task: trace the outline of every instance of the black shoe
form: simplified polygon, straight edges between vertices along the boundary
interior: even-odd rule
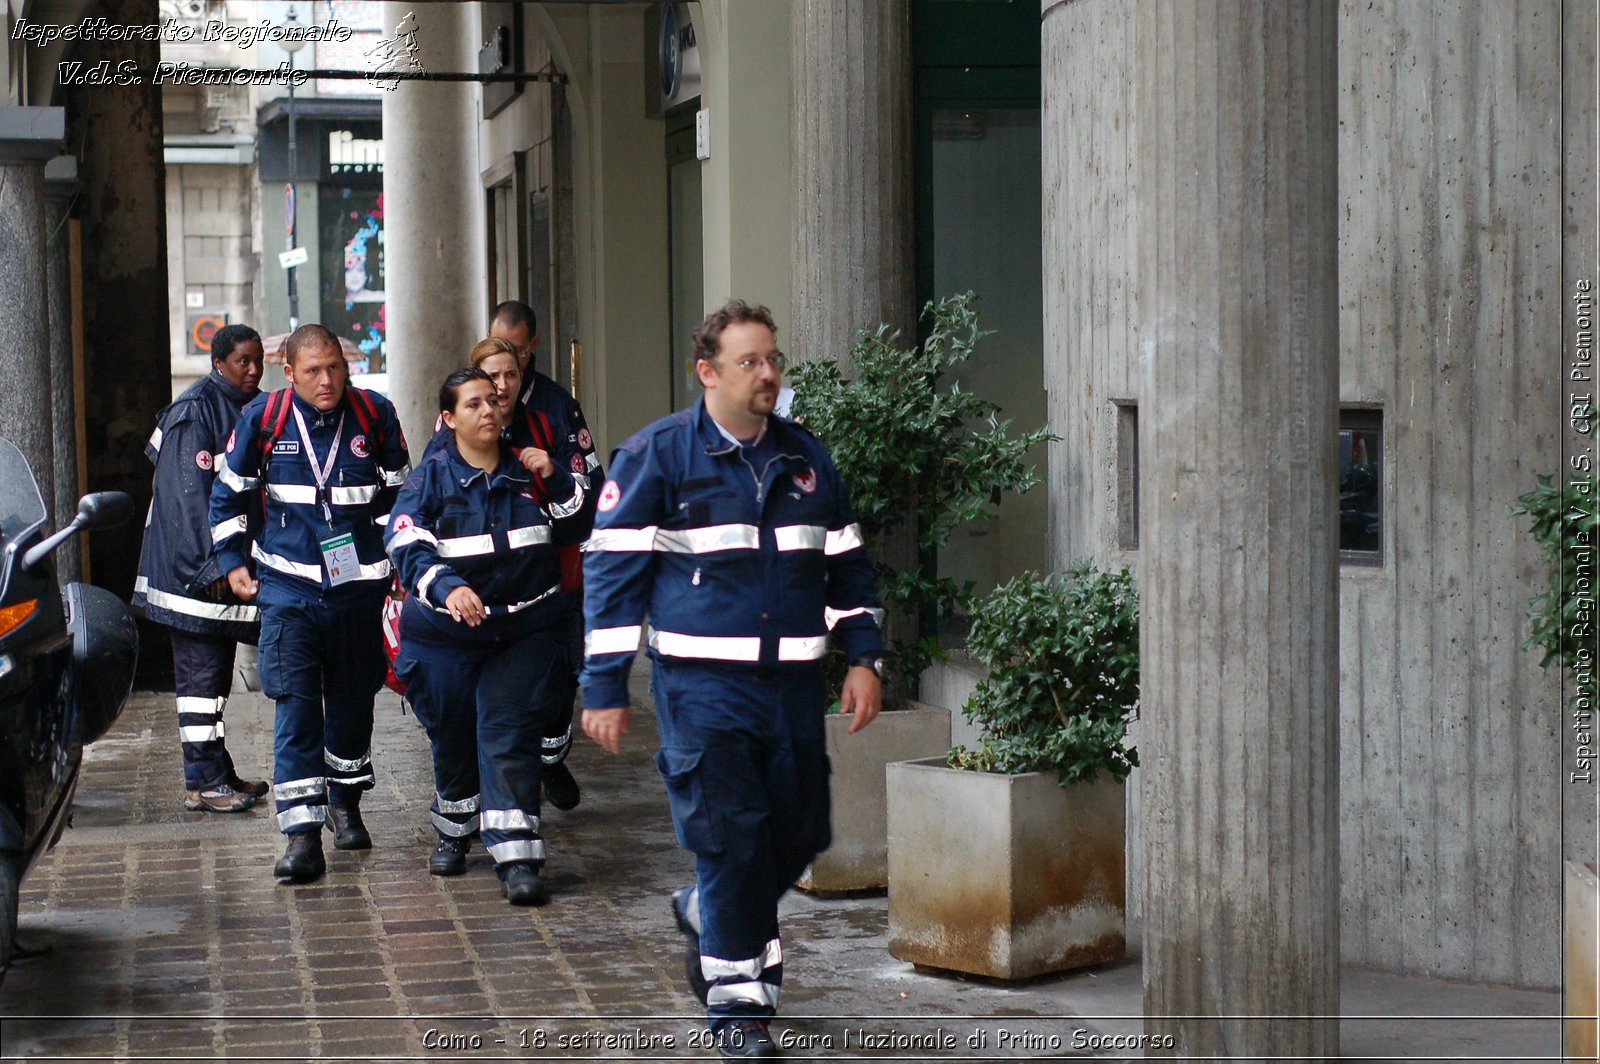
[[[715,1039],[720,1055],[725,1059],[772,1058],[781,1055],[770,1034],[767,1021],[753,1018],[738,1018],[728,1022],[716,1030]]]
[[[688,943],[684,961],[686,978],[692,992],[703,1005],[707,1002],[709,984],[704,975],[701,966],[699,935],[687,921],[682,912],[681,907],[682,902],[694,888],[688,887],[675,892],[669,900],[676,926]]]
[[[240,777],[237,772],[233,772],[229,778],[228,783],[235,791],[252,796],[257,799],[265,797],[271,788],[265,780],[247,780]]]
[[[340,805],[331,803],[327,806],[326,825],[334,834],[334,847],[339,850],[367,850],[372,848],[372,840],[363,822],[358,805]]]
[[[544,886],[534,865],[526,862],[516,862],[503,867],[499,872],[505,897],[514,906],[537,906],[546,904],[549,900],[549,894]]]
[[[556,809],[563,811],[569,811],[580,805],[581,791],[578,783],[564,762],[543,766],[543,788],[545,796]]]
[[[311,882],[321,877],[326,869],[319,831],[314,830],[289,835],[284,855],[275,863],[274,876],[297,883]]]
[[[466,870],[466,857],[471,845],[469,838],[456,838],[441,836],[428,861],[429,873],[435,876],[462,876]]]

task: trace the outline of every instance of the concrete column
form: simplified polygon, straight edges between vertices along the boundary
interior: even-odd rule
[[[844,357],[857,331],[886,321],[912,334],[914,325],[914,263],[912,253],[912,83],[909,0],[796,0],[790,11],[793,156],[795,190],[792,274],[792,340],[783,345],[793,358]]]
[[[1337,1055],[1339,939],[1336,472],[1337,324],[1336,189],[1337,163],[1336,4],[1328,0],[1291,5],[1268,0],[1195,0],[1184,4],[1136,5],[1132,70],[1136,107],[1137,279],[1139,288],[1142,624],[1146,1032],[1173,1035],[1178,1056],[1302,1059]]]
[[[447,373],[465,365],[472,345],[487,334],[488,316],[482,191],[477,151],[478,89],[473,83],[405,81],[384,95],[385,162],[384,174],[389,390],[417,458],[437,419],[437,389]],[[387,3],[384,12],[386,32],[392,33],[403,18],[414,19],[420,62],[430,72],[457,72],[475,69],[476,5]]]
[[[46,160],[61,151],[66,117],[60,108],[0,107],[0,277],[7,279],[0,287],[0,380],[0,432],[20,449],[32,468],[48,511],[54,499],[54,455],[52,447],[49,304],[47,295],[46,214],[44,207],[44,169]]]
[[[77,423],[74,387],[74,353],[71,322],[71,296],[69,212],[71,201],[78,188],[76,160],[68,156],[56,156],[45,168],[48,285],[49,369],[51,393],[50,430],[53,440],[54,468],[53,526],[59,527],[69,522],[75,514],[80,494],[77,471]],[[55,556],[58,575],[63,582],[81,580],[81,551],[76,536],[57,549]]]

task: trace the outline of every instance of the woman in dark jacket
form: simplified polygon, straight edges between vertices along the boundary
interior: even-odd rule
[[[257,607],[234,598],[213,553],[208,507],[211,485],[242,407],[257,395],[263,368],[263,346],[258,332],[239,323],[218,330],[211,341],[211,373],[188,388],[159,414],[145,453],[155,467],[150,507],[132,602],[151,620],[169,628],[173,651],[178,722],[184,762],[185,809],[229,814],[247,809],[268,790],[265,781],[240,779],[224,743],[223,710],[231,688],[237,642],[257,643],[259,628]]]
[[[560,679],[565,631],[556,545],[581,540],[582,489],[569,473],[548,460],[525,466],[502,439],[494,385],[482,370],[466,369],[450,374],[439,391],[440,410],[450,436],[412,472],[396,500],[386,532],[386,546],[410,595],[402,613],[396,672],[432,742],[436,789],[431,816],[439,838],[428,865],[434,875],[462,875],[472,834],[480,833],[511,903],[542,905],[549,897],[539,877],[546,853],[539,827],[541,771],[540,746],[550,699],[539,694]]]

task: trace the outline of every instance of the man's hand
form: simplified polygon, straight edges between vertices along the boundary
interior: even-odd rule
[[[248,602],[253,600],[259,591],[259,581],[251,578],[247,567],[239,566],[229,571],[227,575],[227,584],[235,596],[242,601]]]
[[[446,598],[445,606],[454,620],[465,623],[470,627],[475,627],[481,624],[487,615],[485,606],[479,596],[468,586],[462,585],[452,590]]]
[[[849,669],[841,689],[840,702],[840,713],[853,715],[854,719],[848,731],[852,735],[866,727],[880,712],[882,705],[882,683],[873,669],[863,666],[856,666]]]
[[[608,752],[614,755],[619,753],[622,739],[628,732],[628,707],[614,707],[616,708],[585,709],[582,716],[582,728],[588,736]]]
[[[526,447],[521,449],[517,456],[522,465],[530,472],[543,477],[550,477],[555,471],[554,462],[546,451],[535,447]]]

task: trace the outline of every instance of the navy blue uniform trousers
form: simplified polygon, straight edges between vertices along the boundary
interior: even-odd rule
[[[495,641],[433,642],[425,625],[403,625],[397,676],[407,683],[407,696],[432,745],[436,795],[431,809],[434,826],[442,835],[464,837],[477,830],[497,866],[520,862],[543,862],[546,853],[539,832],[540,792],[542,774],[541,741],[555,706],[551,696],[569,671],[564,631],[539,631]]]
[[[237,643],[233,638],[169,628],[173,654],[176,696],[186,790],[205,790],[230,782],[236,772],[224,740],[223,709],[231,690]]]
[[[825,688],[820,664],[773,669],[669,664],[656,660],[653,670],[653,693],[662,743],[656,762],[665,784],[679,842],[696,857],[696,889],[702,972],[711,986],[706,1007],[712,1026],[735,1016],[774,1016],[782,973],[777,910],[780,898],[831,840],[828,760],[824,732]]]
[[[382,647],[380,599],[333,606],[314,601],[263,603],[258,665],[263,693],[276,701],[274,785],[278,826],[286,834],[322,829],[328,801],[347,806],[359,802],[360,792],[373,787],[374,774],[370,759],[374,698],[384,678],[386,662]]]

